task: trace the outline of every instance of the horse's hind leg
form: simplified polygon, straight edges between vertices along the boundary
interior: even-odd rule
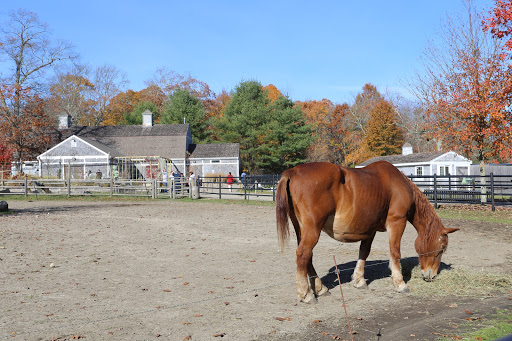
[[[361,241],[359,252],[359,258],[357,262],[356,266],[352,275],[352,282],[354,287],[359,288],[367,288],[367,284],[364,275],[364,269],[366,260],[370,253],[372,243],[375,236],[375,232],[371,237],[365,240]]]
[[[316,296],[318,296],[329,295],[330,293],[327,287],[323,285],[322,281],[321,280],[317,274],[315,269],[313,265],[313,257],[311,257],[311,261],[308,265],[308,274],[311,288]]]
[[[298,246],[296,251],[297,275],[297,292],[299,300],[308,303],[316,303],[317,300],[314,292],[310,289],[310,285],[308,276],[308,272],[314,269],[312,265],[312,259],[313,249],[318,241],[320,233],[320,229],[316,229],[313,224],[304,224],[300,230],[300,239],[298,236]],[[320,282],[319,291],[322,288],[320,279],[317,280]],[[313,280],[316,288],[316,276]],[[299,227],[295,227],[297,231]]]

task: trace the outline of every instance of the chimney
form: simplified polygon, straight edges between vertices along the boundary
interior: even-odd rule
[[[65,129],[70,127],[71,125],[71,116],[68,114],[63,114],[59,116],[59,129]]]
[[[153,126],[153,115],[151,111],[147,110],[145,110],[142,114],[142,125],[145,127],[149,127]]]
[[[407,143],[404,144],[402,148],[402,155],[408,155],[413,154],[413,148],[411,144],[407,142]]]

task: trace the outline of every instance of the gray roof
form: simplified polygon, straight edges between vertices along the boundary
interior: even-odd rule
[[[64,129],[59,129],[58,131],[61,135],[63,140],[72,135],[83,137],[91,137],[95,138],[108,137],[118,137],[141,136],[186,136],[189,129],[189,124],[158,124],[153,126],[131,125],[103,126],[75,126]]]
[[[219,143],[215,144],[191,144],[189,147],[190,158],[201,158],[224,157],[239,157],[239,151],[240,147],[239,143]]]
[[[176,158],[185,158],[187,146],[187,137],[189,133],[189,124],[163,124],[148,127],[140,125],[98,126],[74,126],[69,128],[57,130],[55,134],[56,143],[61,142],[70,136],[75,135],[83,139],[98,148],[115,156],[158,156],[171,159]]]
[[[403,155],[401,154],[397,155],[381,156],[375,157],[365,161],[357,166],[366,166],[372,163],[379,161],[387,161],[393,164],[415,163],[428,162],[446,153],[447,152],[434,152],[432,153],[415,153],[407,155]]]

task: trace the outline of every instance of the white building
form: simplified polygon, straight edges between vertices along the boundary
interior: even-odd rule
[[[453,151],[444,152],[422,153],[413,153],[412,147],[408,142],[403,146],[401,155],[380,156],[372,158],[355,167],[360,168],[377,161],[387,161],[391,163],[407,176],[415,175],[420,176],[431,176],[435,174],[439,176],[450,175],[458,175],[463,176],[476,175],[471,173],[471,161]]]

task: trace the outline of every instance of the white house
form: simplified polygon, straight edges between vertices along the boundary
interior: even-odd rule
[[[413,153],[412,147],[408,142],[403,146],[401,155],[380,156],[372,158],[355,167],[360,168],[377,161],[387,161],[391,163],[407,176],[415,175],[420,176],[430,176],[435,174],[440,176],[449,175],[471,175],[471,160],[464,157],[453,151],[444,152],[422,153]]]

